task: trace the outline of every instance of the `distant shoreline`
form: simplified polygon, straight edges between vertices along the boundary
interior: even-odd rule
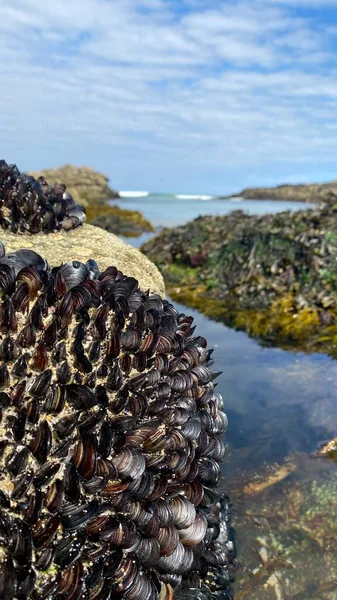
[[[337,204],[337,180],[332,182],[320,184],[285,184],[273,187],[266,187],[246,188],[238,193],[218,196],[219,199],[227,200],[230,198],[241,198],[245,200],[262,200],[289,201],[315,203],[325,202],[331,204]]]

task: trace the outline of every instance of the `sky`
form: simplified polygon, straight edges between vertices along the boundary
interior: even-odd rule
[[[183,193],[232,193],[249,186],[337,179],[337,0],[7,0],[1,0],[0,10],[0,158],[16,163],[21,170],[35,170],[70,163],[90,166],[107,174],[113,188]]]

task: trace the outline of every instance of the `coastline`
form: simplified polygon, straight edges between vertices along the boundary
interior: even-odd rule
[[[246,188],[238,193],[227,195],[220,195],[218,198],[222,200],[227,200],[231,198],[241,198],[246,200],[285,201],[296,201],[312,203],[319,203],[324,202],[332,205],[337,203],[337,180],[325,183],[295,184],[283,184],[272,187],[262,187]]]

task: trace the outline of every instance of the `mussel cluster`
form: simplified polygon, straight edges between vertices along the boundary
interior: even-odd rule
[[[62,230],[68,231],[84,223],[86,217],[84,207],[74,202],[73,197],[67,192],[65,184],[59,183],[51,187],[43,177],[35,178],[19,172],[17,165],[8,165],[4,160],[0,160],[0,226],[15,233],[28,233],[35,234],[41,232],[47,233]]]
[[[94,600],[121,599],[147,600],[231,598],[229,558],[232,549],[227,530],[227,502],[220,503],[215,488],[225,450],[223,436],[227,423],[221,396],[216,392],[210,357],[205,338],[194,335],[193,318],[180,313],[167,301],[158,296],[142,292],[134,278],[125,276],[113,266],[101,273],[94,259],[84,263],[73,261],[51,269],[43,258],[31,250],[20,250],[7,255],[1,245],[0,279],[0,599],[6,600],[18,599]]]

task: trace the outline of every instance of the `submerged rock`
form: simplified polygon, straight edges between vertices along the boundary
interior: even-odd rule
[[[0,263],[0,421],[0,597],[6,600],[75,599],[182,600],[215,598],[229,600],[231,578],[229,565],[232,546],[228,534],[228,504],[223,500],[220,506],[216,487],[225,450],[223,435],[227,425],[222,398],[215,390],[216,373],[211,370],[211,353],[205,339],[194,334],[193,318],[180,313],[165,299],[141,291],[135,278],[123,275],[114,265],[101,271],[95,260],[68,262],[50,269],[45,259],[33,250],[23,249],[6,254],[2,244]],[[82,228],[83,243],[87,238]]]
[[[335,465],[319,460],[314,460],[306,455],[299,454],[291,458],[297,469],[290,476],[247,497],[246,486],[233,492],[233,499],[236,507],[234,525],[240,549],[241,565],[240,576],[235,594],[235,600],[335,600],[337,575],[336,561],[337,541],[336,515],[337,505],[337,477]],[[287,462],[280,468],[287,468]]]

